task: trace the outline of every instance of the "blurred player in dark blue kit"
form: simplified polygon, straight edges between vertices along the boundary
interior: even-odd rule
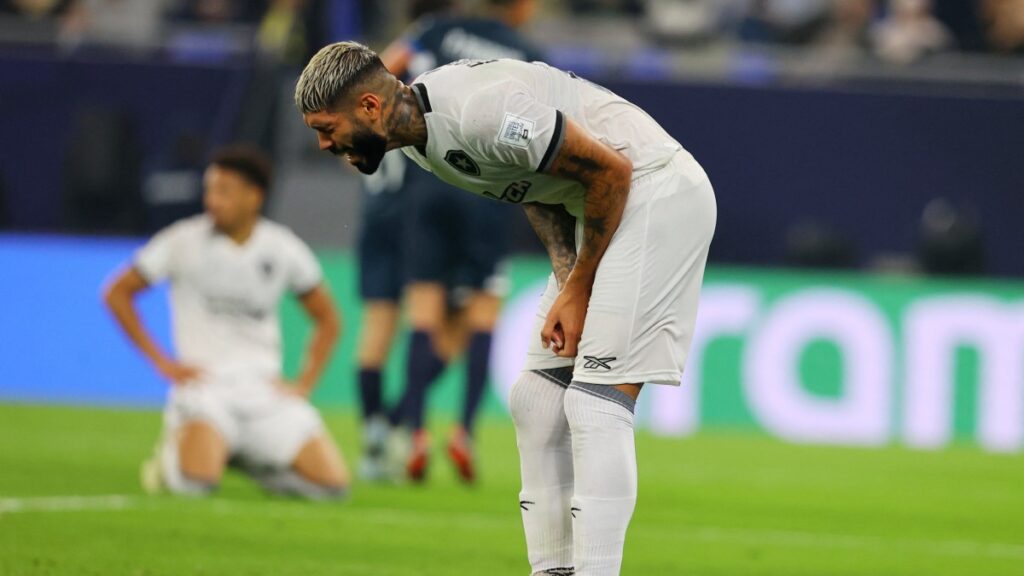
[[[472,441],[474,420],[485,390],[493,328],[499,315],[502,279],[497,268],[505,255],[506,206],[467,195],[418,168],[398,150],[386,154],[378,172],[365,179],[363,223],[359,243],[361,289],[365,310],[359,354],[359,379],[365,425],[361,473],[365,479],[378,480],[393,476],[396,459],[414,482],[425,479],[430,453],[430,440],[424,425],[426,392],[448,362],[465,349],[467,366],[466,390],[461,422],[448,440],[447,451],[461,478],[470,483],[475,477]],[[486,13],[479,16],[462,15],[451,0],[422,0],[412,4],[413,26],[380,55],[384,64],[395,76],[413,78],[440,65],[467,58],[512,58],[526,61],[541,60],[541,55],[514,30],[530,19],[535,7],[534,0],[488,0]],[[399,299],[403,286],[411,335],[406,370],[406,389],[399,403],[388,413],[382,399],[382,369],[390,350],[399,317]],[[390,429],[406,425],[412,430],[411,445],[398,433],[392,435],[388,456]]]

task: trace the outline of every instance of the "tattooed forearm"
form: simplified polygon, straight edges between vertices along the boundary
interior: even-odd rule
[[[528,219],[547,251],[551,261],[552,267],[559,289],[563,287],[576,261],[575,236],[576,219],[562,206],[527,203],[522,205]]]
[[[564,154],[557,157],[551,168],[552,174],[564,178],[576,180],[585,186],[584,217],[584,238],[579,250],[575,266],[576,272],[587,285],[591,284],[598,265],[621,219],[629,191],[631,176],[631,168],[626,160],[614,152],[595,141],[591,141],[590,150],[585,148],[578,154]]]

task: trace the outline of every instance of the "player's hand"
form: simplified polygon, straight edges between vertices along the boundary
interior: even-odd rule
[[[168,359],[162,359],[156,363],[156,367],[159,373],[175,385],[184,385],[199,379],[203,376],[203,371],[197,367],[181,363]]]
[[[572,358],[576,356],[578,344],[582,334],[590,296],[589,291],[572,288],[572,284],[567,284],[556,299],[549,311],[544,325],[541,332],[541,338],[543,347],[550,350],[560,357]]]

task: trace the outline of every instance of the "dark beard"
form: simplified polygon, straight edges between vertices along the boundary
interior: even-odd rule
[[[359,171],[367,175],[375,173],[378,169],[387,150],[387,139],[375,133],[369,129],[361,129],[352,136],[353,143],[350,154],[357,156],[361,159],[353,164]],[[331,152],[339,153],[333,147]]]

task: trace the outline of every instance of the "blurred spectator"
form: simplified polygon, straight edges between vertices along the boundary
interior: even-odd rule
[[[890,0],[888,15],[870,32],[875,54],[883,60],[898,64],[905,64],[916,61],[927,55],[949,49],[953,46],[952,36],[946,28],[933,14],[931,0]]]
[[[1024,0],[984,0],[983,11],[986,28],[986,34],[989,44],[995,49],[1002,52],[1024,54]]]
[[[257,36],[257,45],[263,54],[271,56],[277,60],[298,65],[304,62],[310,49],[310,39],[305,20],[305,11],[308,5],[307,0],[272,0],[259,25]]]
[[[843,57],[866,53],[870,48],[869,31],[876,9],[876,0],[834,0],[829,21],[816,41],[831,56]]]
[[[674,43],[693,44],[709,40],[717,36],[721,31],[722,24],[726,19],[724,15],[730,3],[711,0],[648,0],[646,7],[646,21],[648,29],[660,40]]]
[[[642,0],[569,0],[568,3],[573,12],[579,14],[597,14],[601,13],[641,15],[644,8]]]
[[[66,14],[75,2],[75,0],[0,0],[0,14],[8,14],[22,16],[31,19],[37,20]]]
[[[818,36],[825,27],[829,19],[830,0],[751,0],[746,17],[740,25],[740,38],[747,41],[796,45],[808,43]]]
[[[182,21],[209,24],[240,22],[255,23],[264,13],[268,4],[264,1],[222,0],[180,0],[180,7],[176,11],[178,19]]]
[[[411,0],[409,8],[410,20],[415,21],[421,17],[429,14],[442,12],[456,9],[458,3],[454,0]]]
[[[164,13],[170,6],[173,0],[76,0],[71,7],[63,25],[62,40],[75,44],[81,42],[135,46],[152,45],[158,41]]]

